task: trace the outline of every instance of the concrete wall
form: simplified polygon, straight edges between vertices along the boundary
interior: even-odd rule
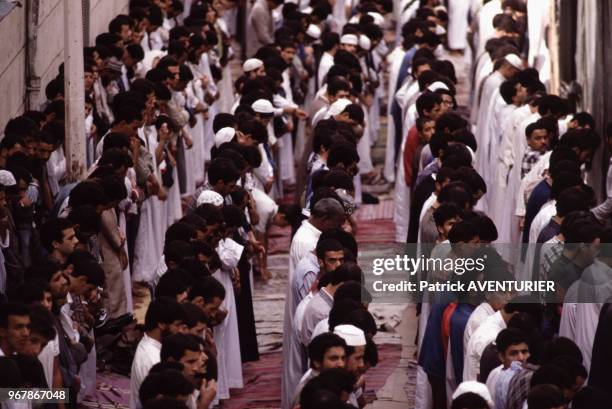
[[[26,1],[22,2],[25,7],[16,7],[5,17],[0,22],[0,89],[2,99],[0,105],[0,135],[10,118],[23,112],[26,95],[26,52],[27,30]],[[41,89],[38,97],[34,102],[35,106],[42,104],[45,100],[44,90],[47,83],[57,75],[57,70],[63,59],[64,29],[63,0],[40,0],[37,51],[35,59],[36,75],[41,78]],[[128,0],[90,0],[89,18],[90,26],[88,44],[93,44],[96,35],[107,30],[108,23],[116,14],[127,13]],[[73,2],[82,0],[69,0]]]

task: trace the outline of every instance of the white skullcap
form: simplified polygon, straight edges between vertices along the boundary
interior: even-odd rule
[[[477,394],[485,400],[491,408],[494,407],[494,403],[492,399],[488,389],[485,384],[475,381],[465,381],[460,384],[455,391],[452,396],[452,400],[454,400],[458,397],[464,394],[469,392]]]
[[[233,139],[236,133],[235,129],[231,127],[225,127],[221,129],[217,131],[217,132],[214,136],[214,141],[216,148],[220,147],[223,143],[229,142]]]
[[[523,62],[519,56],[515,54],[509,54],[504,57],[506,61],[519,70],[523,70]]]
[[[352,45],[357,46],[359,45],[359,40],[357,36],[353,34],[346,34],[341,37],[340,42],[342,44]]]
[[[384,18],[380,13],[376,12],[367,12],[369,13],[366,13],[374,19],[374,24],[381,26],[385,23],[385,19]]]
[[[448,86],[444,83],[440,81],[437,81],[428,86],[428,90],[432,92],[442,89],[448,91],[450,91],[449,90]]]
[[[321,36],[321,29],[317,26],[313,24],[310,24],[307,29],[306,32],[307,35],[315,39],[319,39]]]
[[[439,36],[442,35],[444,35],[446,33],[446,29],[442,26],[440,25],[436,25],[436,29],[435,34]]]
[[[196,202],[197,206],[204,204],[211,204],[218,207],[224,205],[224,200],[222,196],[218,193],[212,190],[203,190],[198,197]]]
[[[6,170],[0,170],[0,185],[5,186],[12,186],[16,185],[16,180],[11,172]]]
[[[355,347],[358,346],[366,346],[366,340],[364,332],[360,329],[355,326],[351,325],[339,325],[334,328],[334,333],[344,339],[347,345]]]
[[[244,72],[246,73],[252,71],[261,67],[264,65],[262,60],[255,58],[251,58],[249,59],[248,59],[244,62],[242,67]]]
[[[256,113],[265,114],[272,114],[274,113],[274,109],[272,104],[269,100],[263,99],[258,99],[253,103],[251,107]]]
[[[346,107],[352,103],[349,99],[345,98],[341,98],[337,100],[330,106],[330,107],[328,111],[328,118],[334,116],[335,116],[343,112]]]
[[[313,8],[309,6],[301,10],[302,13],[307,14],[311,14],[313,10]]]
[[[359,37],[359,47],[364,50],[367,51],[369,51],[371,47],[371,40],[365,35],[361,34]]]

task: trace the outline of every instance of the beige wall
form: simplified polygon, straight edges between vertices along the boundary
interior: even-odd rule
[[[2,98],[0,105],[0,135],[10,118],[23,112],[26,95],[26,46],[27,34],[26,21],[26,7],[16,7],[0,21],[0,79],[0,94]],[[63,0],[40,0],[37,51],[35,59],[36,74],[41,78],[41,90],[35,103],[36,107],[45,101],[44,89],[47,83],[57,75],[57,70],[63,59],[64,26],[63,13]],[[89,44],[93,43],[96,35],[107,30],[108,23],[116,14],[127,13],[128,0],[90,0],[90,17]],[[27,0],[22,2],[25,6]]]

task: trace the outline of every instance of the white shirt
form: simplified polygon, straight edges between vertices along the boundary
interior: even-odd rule
[[[488,317],[476,330],[471,336],[465,353],[463,379],[465,381],[476,381],[480,372],[480,359],[485,348],[496,339],[497,335],[507,326],[502,316],[500,310],[494,314]]]
[[[296,308],[294,315],[293,326],[294,324],[294,332],[297,334],[302,327],[304,315],[306,308],[311,300],[313,299],[314,295],[311,291],[304,299],[302,299]]]
[[[329,332],[329,317],[327,317],[320,321],[319,322],[315,327],[312,333],[311,337],[311,341],[317,336],[324,333]]]
[[[289,281],[295,269],[295,268],[299,262],[306,254],[315,250],[319,238],[321,234],[321,231],[314,227],[308,220],[304,220],[301,226],[297,231],[292,240],[290,249],[289,266]]]
[[[463,342],[464,350],[466,350],[467,346],[472,335],[476,330],[487,318],[495,313],[494,309],[491,306],[488,302],[483,302],[473,311],[467,323],[464,331],[464,335]]]
[[[334,64],[334,56],[325,51],[322,56],[319,64],[317,76],[318,80],[318,86],[321,87],[327,74],[329,70]]]
[[[495,401],[495,393],[497,382],[498,377],[501,372],[503,369],[503,365],[499,365],[499,366],[492,370],[489,375],[486,381],[486,385],[493,401]]]
[[[529,243],[536,243],[539,235],[544,228],[550,221],[552,217],[556,215],[556,200],[551,200],[543,205],[533,220],[530,227],[529,238]]]
[[[144,337],[142,338],[137,347],[131,370],[130,383],[130,409],[137,409],[141,408],[141,404],[139,400],[139,390],[142,383],[148,374],[151,367],[160,362],[161,343],[158,341],[150,337],[145,333]]]
[[[59,347],[59,342],[57,332],[54,339],[48,342],[46,346],[42,350],[37,357],[41,364],[42,365],[47,383],[50,388],[53,387],[54,360],[58,356],[60,352]]]

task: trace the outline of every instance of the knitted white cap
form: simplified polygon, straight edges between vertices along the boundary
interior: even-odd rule
[[[12,186],[16,185],[16,180],[11,172],[6,170],[0,170],[0,185],[5,186]]]
[[[359,40],[357,36],[353,34],[346,34],[341,37],[340,42],[342,44],[352,45],[357,46],[359,45]]]
[[[224,200],[222,196],[218,193],[212,190],[203,190],[198,197],[197,202],[197,206],[204,204],[211,204],[218,207],[224,205]]]
[[[372,17],[373,17],[374,21],[374,24],[381,26],[385,23],[385,19],[384,18],[380,13],[376,12],[368,12],[367,14]]]
[[[366,340],[364,332],[360,329],[355,326],[351,325],[339,325],[334,328],[334,333],[344,339],[347,345],[355,347],[358,346],[366,346]]]
[[[247,73],[248,72],[252,71],[261,67],[263,67],[264,64],[262,60],[255,58],[251,58],[246,60],[243,64],[243,72]]]
[[[449,91],[449,90],[448,86],[444,83],[440,81],[436,81],[428,86],[428,90],[432,92],[441,89]]]
[[[328,118],[339,114],[343,112],[346,107],[352,103],[349,99],[345,98],[341,98],[337,100],[330,106],[330,107],[328,111]]]
[[[365,35],[361,34],[359,37],[359,47],[364,50],[368,52],[371,48],[371,40]]]
[[[519,56],[515,54],[509,54],[504,57],[506,61],[519,70],[523,70],[523,62]]]
[[[259,99],[254,102],[251,107],[256,113],[265,114],[273,114],[274,112],[274,108],[272,104],[269,100],[265,99]]]
[[[317,26],[313,24],[310,24],[307,29],[306,32],[307,35],[315,39],[319,39],[321,36],[321,29]]]
[[[235,129],[231,127],[225,127],[221,129],[217,131],[217,132],[214,136],[214,141],[215,145],[217,148],[223,144],[227,142],[230,142],[234,137],[236,133]]]
[[[474,393],[482,397],[488,404],[490,408],[494,407],[494,403],[487,387],[485,384],[475,381],[463,381],[457,388],[453,394],[452,397],[453,400],[462,395],[469,392]]]

